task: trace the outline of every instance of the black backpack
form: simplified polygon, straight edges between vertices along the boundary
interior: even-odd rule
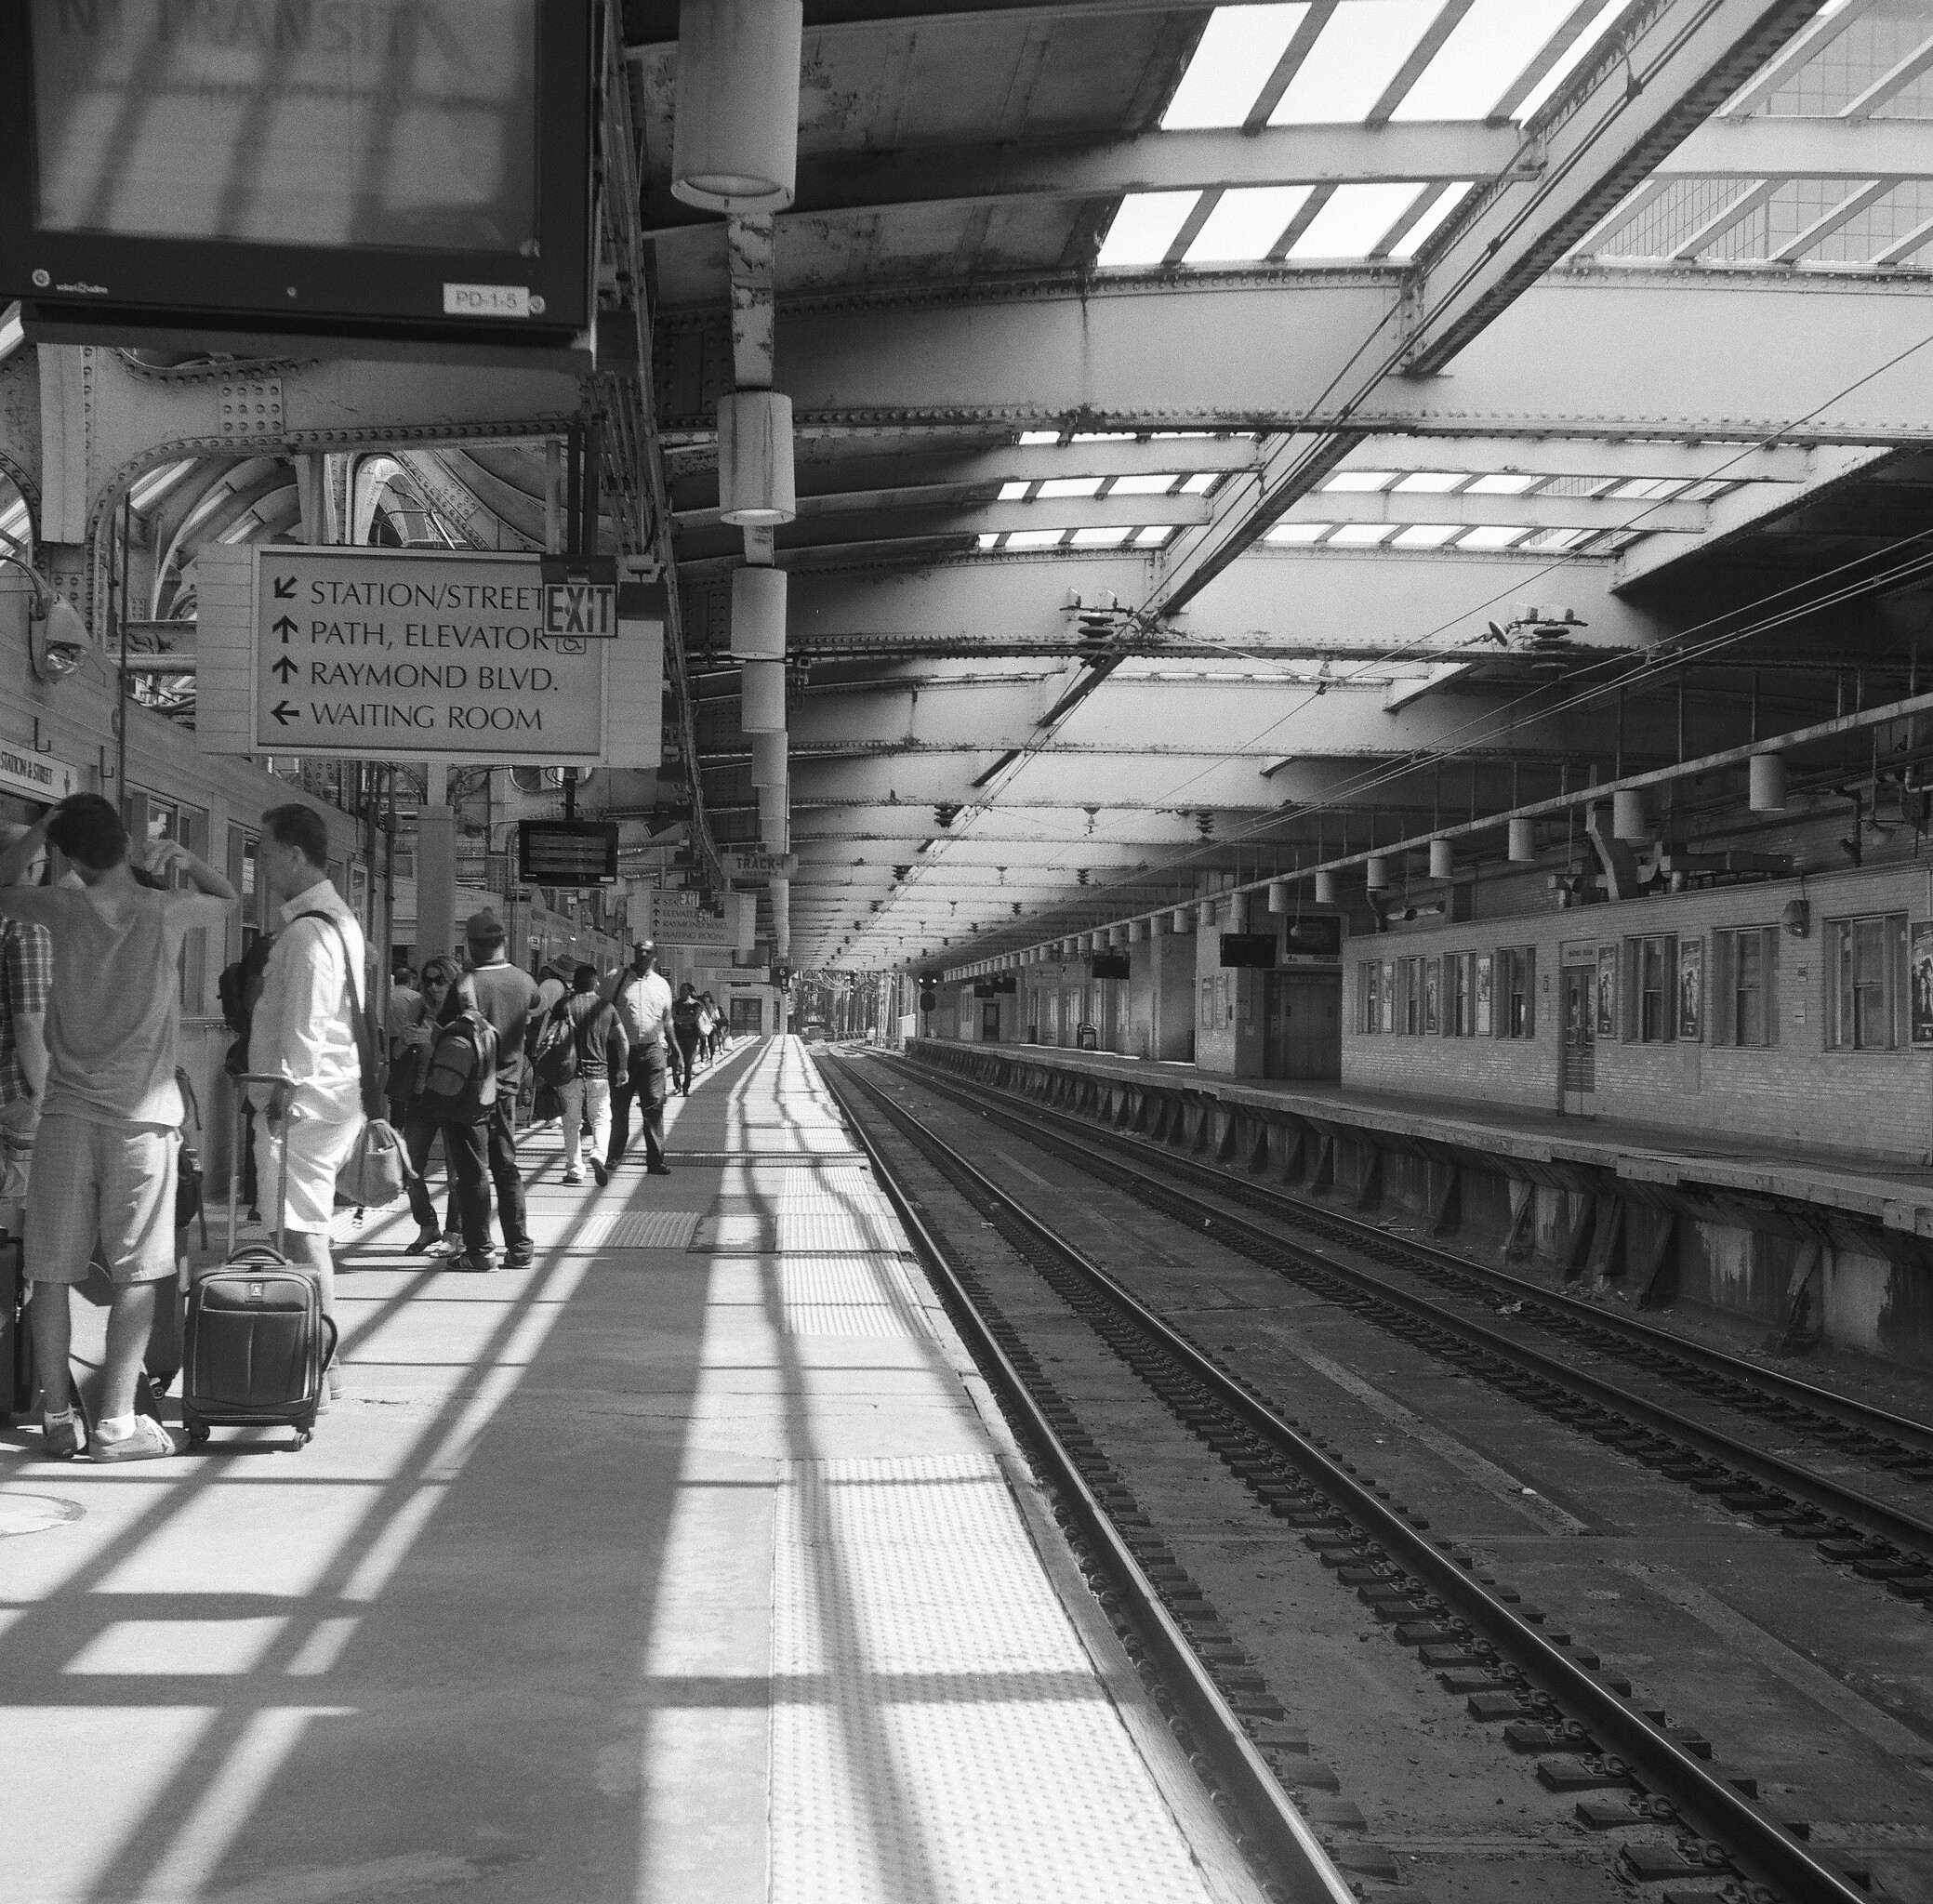
[[[579,1063],[577,1030],[569,1014],[569,998],[559,1000],[547,1017],[540,1031],[531,1060],[537,1084],[554,1089],[576,1078]]]
[[[467,978],[458,983],[464,1008],[457,1016],[439,1028],[430,1050],[417,1101],[442,1122],[465,1124],[479,1122],[496,1103],[498,1040],[495,1028],[478,1008],[474,989]]]
[[[225,965],[218,978],[218,996],[223,1020],[235,1038],[224,1058],[224,1070],[232,1077],[239,1077],[248,1069],[248,1048],[252,1013],[263,989],[265,967],[274,942],[272,935],[261,934],[241,959]]]

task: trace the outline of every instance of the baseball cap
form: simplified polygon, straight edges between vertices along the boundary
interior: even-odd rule
[[[465,929],[466,939],[470,943],[488,944],[502,942],[506,936],[504,926],[494,909],[486,906],[470,916],[466,922]]]

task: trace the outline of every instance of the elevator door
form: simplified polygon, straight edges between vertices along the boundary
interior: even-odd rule
[[[1332,1080],[1340,1078],[1341,1039],[1340,1027],[1341,973],[1281,972],[1266,973],[1266,1023],[1263,1068],[1266,1077],[1289,1079]]]

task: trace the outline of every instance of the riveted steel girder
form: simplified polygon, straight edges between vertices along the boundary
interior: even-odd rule
[[[0,389],[17,392],[23,379],[33,389],[32,407],[13,397],[0,410],[0,453],[37,478],[45,539],[71,543],[85,541],[102,510],[137,474],[161,463],[194,455],[253,455],[507,441],[558,433],[580,407],[580,382],[567,374],[408,364],[280,360],[162,370],[138,364],[123,351],[94,347],[40,346],[0,368]],[[56,441],[46,439],[43,397],[49,377],[58,380]]]
[[[1401,288],[1393,271],[1194,273],[1093,283],[1076,292],[1064,284],[810,299],[781,308],[778,375],[801,424],[983,423],[1020,428],[1300,428],[1441,435],[1862,443],[1933,442],[1933,350],[1912,350],[1927,334],[1933,291],[1919,278],[1868,280],[1812,273],[1585,268],[1558,270],[1525,292],[1459,353],[1453,377],[1387,377],[1351,407],[1340,401],[1333,376],[1394,313]],[[708,429],[713,400],[702,376],[706,318],[672,317],[661,324],[657,387],[670,429]]]

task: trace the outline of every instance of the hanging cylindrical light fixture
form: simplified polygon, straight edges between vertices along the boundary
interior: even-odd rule
[[[729,650],[735,660],[784,660],[787,647],[787,572],[775,567],[746,565],[733,572]]]
[[[1170,916],[1172,931],[1177,934],[1187,933],[1194,929],[1194,913],[1192,907],[1181,906],[1173,909]]]
[[[1170,929],[1170,919],[1166,913],[1158,913],[1150,917],[1146,921],[1147,936],[1149,940],[1168,934]]]
[[[785,663],[770,660],[747,662],[741,666],[741,730],[748,734],[786,733]]]
[[[1229,903],[1229,930],[1234,932],[1242,933],[1247,932],[1249,924],[1250,894],[1245,891],[1238,891],[1231,893]]]
[[[775,878],[768,881],[767,893],[773,919],[775,955],[783,959],[789,953],[789,883],[788,879]]]
[[[1512,818],[1508,823],[1508,859],[1513,862],[1523,863],[1536,859],[1535,823],[1530,817]]]
[[[1288,881],[1277,880],[1270,882],[1267,888],[1267,910],[1273,915],[1285,915],[1291,910],[1291,887]]]
[[[1141,943],[1145,935],[1145,921],[1137,919],[1127,922],[1126,934],[1127,943],[1131,945]]]
[[[1200,930],[1208,930],[1213,927],[1215,907],[1213,902],[1210,900],[1198,901],[1195,909],[1197,928]]]
[[[1126,943],[1125,927],[1118,925],[1108,927],[1106,934],[1106,943],[1109,949],[1115,949]]]
[[[1338,903],[1336,876],[1333,871],[1317,871],[1314,881],[1314,900],[1317,905],[1332,906]]]
[[[1454,872],[1453,850],[1450,840],[1438,838],[1431,840],[1429,851],[1430,879],[1440,881],[1451,879]]]
[[[788,736],[784,728],[772,732],[756,732],[749,734],[751,757],[750,780],[754,788],[787,785],[788,777]]]
[[[1749,761],[1749,809],[1754,812],[1781,812],[1786,807],[1786,763],[1783,756],[1777,753],[1765,753],[1752,756]]]
[[[1635,789],[1614,791],[1613,796],[1613,837],[1621,841],[1635,842],[1648,840],[1648,830],[1642,794]]]
[[[793,203],[796,180],[803,0],[683,0],[680,9],[671,192],[682,202],[722,213],[775,212]]]
[[[1370,892],[1386,892],[1390,883],[1387,858],[1382,854],[1369,856],[1366,862],[1366,886]]]
[[[774,526],[793,521],[797,513],[793,459],[792,403],[789,396],[773,390],[750,390],[725,395],[719,400],[717,415],[722,520],[737,526]]]

